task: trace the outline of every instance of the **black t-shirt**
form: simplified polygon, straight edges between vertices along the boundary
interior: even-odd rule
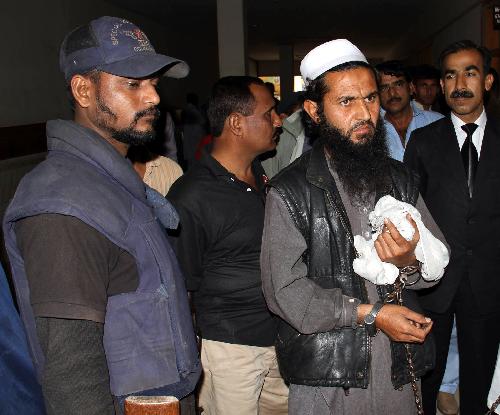
[[[103,323],[108,297],[117,294],[136,291],[139,281],[137,267],[133,256],[117,246],[96,230],[75,217],[56,214],[44,214],[21,219],[15,227],[17,241],[24,263],[30,289],[30,299],[35,317],[50,317],[88,320]]]
[[[276,333],[276,319],[268,310],[262,291],[260,268],[260,251],[264,219],[265,195],[263,191],[263,170],[258,161],[253,164],[253,173],[259,188],[255,189],[238,179],[206,153],[201,161],[174,183],[167,196],[180,214],[180,233],[173,241],[181,267],[186,278],[188,290],[193,292],[197,328],[203,338],[230,343],[257,346],[270,346],[274,344]]]
[[[24,261],[30,289],[30,299],[36,319],[38,337],[45,359],[45,365],[42,381],[43,392],[48,415],[61,415],[83,412],[90,415],[115,414],[114,407],[109,385],[108,371],[103,344],[103,324],[108,296],[137,290],[139,280],[136,264],[132,255],[115,245],[95,229],[74,217],[56,214],[43,214],[19,220],[15,227],[17,243]]]

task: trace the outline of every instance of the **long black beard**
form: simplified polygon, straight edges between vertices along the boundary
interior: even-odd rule
[[[321,139],[331,158],[333,166],[337,173],[344,189],[355,205],[366,205],[371,199],[375,193],[388,191],[390,187],[390,175],[389,152],[387,147],[383,122],[380,117],[372,135],[365,136],[362,142],[354,143],[349,139],[350,131],[347,136],[328,122],[324,114],[320,114],[319,130]]]

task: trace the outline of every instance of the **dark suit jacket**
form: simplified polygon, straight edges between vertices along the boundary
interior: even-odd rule
[[[447,117],[414,131],[405,152],[404,162],[421,177],[420,192],[436,222],[442,231],[451,249],[450,262],[441,282],[433,288],[421,292],[421,302],[424,308],[439,313],[444,312],[450,305],[462,278],[469,278],[472,294],[475,298],[480,311],[485,313],[500,309],[500,122],[489,115],[486,125],[475,182],[474,192],[472,200],[469,196],[466,178],[458,143],[451,119]]]

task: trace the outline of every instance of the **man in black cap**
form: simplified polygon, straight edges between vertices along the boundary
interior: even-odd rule
[[[129,145],[145,143],[153,138],[159,98],[156,89],[160,76],[183,77],[189,69],[184,62],[156,53],[144,32],[126,20],[113,17],[101,17],[74,30],[66,36],[60,51],[60,64],[72,98],[74,113],[74,121],[55,120],[47,122],[48,158],[23,179],[5,216],[4,229],[17,295],[35,364],[49,414],[121,414],[125,397],[130,394],[173,395],[180,399],[190,394],[197,383],[200,367],[183,278],[166,237],[164,227],[175,227],[178,220],[174,209],[161,195],[144,185],[125,157]]]

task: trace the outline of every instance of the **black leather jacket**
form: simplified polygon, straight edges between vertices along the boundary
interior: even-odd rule
[[[353,271],[352,264],[355,255],[351,227],[334,180],[329,170],[322,145],[318,141],[313,149],[272,179],[270,184],[281,195],[297,227],[307,242],[308,249],[303,255],[308,268],[308,277],[322,288],[341,288],[343,294],[360,299],[362,303],[369,303],[364,280]],[[282,319],[279,326],[276,348],[281,373],[289,383],[305,385],[366,388],[369,380],[369,368],[371,356],[371,340],[363,326],[355,328],[343,327],[327,332],[311,334],[301,334]],[[390,164],[392,187],[382,194],[377,195],[377,199],[386,194],[408,203],[415,205],[418,197],[418,181],[400,162],[393,160]],[[417,377],[421,376],[433,367],[435,354],[434,343],[429,337],[423,344],[410,345]],[[403,343],[391,342],[392,363],[392,384],[397,388],[410,382]],[[421,313],[415,293],[410,290],[403,290],[404,305]],[[376,286],[381,299],[392,290],[392,286]]]

